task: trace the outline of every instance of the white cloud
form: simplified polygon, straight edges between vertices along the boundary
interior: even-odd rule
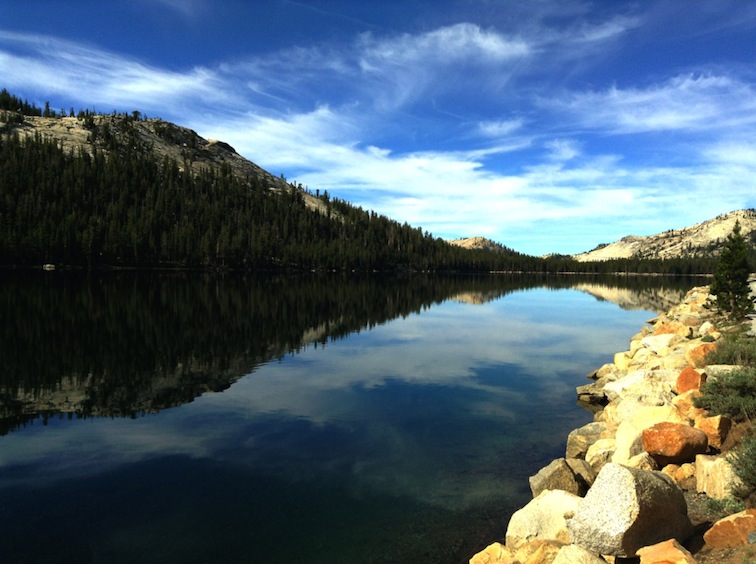
[[[752,171],[756,172],[756,147],[752,144],[733,142],[735,141],[725,141],[707,148],[704,152],[704,156],[712,162],[719,164],[741,166]]]
[[[636,17],[618,16],[594,25],[582,24],[578,30],[570,30],[568,35],[564,37],[565,40],[570,41],[590,43],[604,42],[615,39],[642,25],[641,19]]]
[[[45,36],[29,35],[0,31],[0,44],[11,44],[20,52],[14,53],[5,52],[0,59],[0,69],[5,83],[12,87],[42,91],[64,95],[70,99],[86,101],[86,105],[95,104],[110,105],[123,108],[165,108],[167,99],[176,104],[186,101],[206,100],[231,102],[233,97],[224,92],[218,75],[209,69],[198,67],[182,73],[151,67],[127,58],[95,48]],[[114,108],[98,108],[106,112]]]
[[[530,48],[524,40],[515,37],[510,38],[491,30],[484,30],[480,26],[469,23],[461,23],[441,28],[419,35],[404,34],[395,38],[377,39],[371,34],[364,34],[360,40],[361,54],[360,61],[363,69],[370,70],[386,65],[397,66],[412,66],[433,63],[444,66],[460,61],[473,60],[477,63],[500,63],[523,57],[529,53]]]
[[[713,130],[742,125],[756,125],[756,92],[751,85],[725,75],[699,75],[687,74],[673,77],[660,84],[656,84],[644,89],[613,87],[603,91],[569,93],[563,98],[552,98],[542,102],[544,106],[570,113],[581,125],[610,132],[623,134],[662,131],[694,131]]]
[[[340,43],[299,46],[217,65],[169,71],[94,47],[46,37],[0,31],[0,69],[6,88],[55,94],[101,111],[138,109],[189,126],[204,136],[224,140],[269,171],[335,195],[445,237],[484,234],[518,250],[536,253],[582,251],[603,240],[637,231],[638,224],[658,225],[657,231],[682,226],[744,205],[752,196],[745,180],[754,170],[753,141],[756,136],[756,93],[750,82],[721,66],[716,72],[676,74],[649,84],[571,91],[552,82],[549,73],[567,59],[583,64],[586,57],[602,57],[642,20],[625,16],[555,28],[536,25],[506,32],[461,22],[418,34],[365,35]],[[580,229],[591,243],[567,250],[564,234]],[[665,142],[647,147],[636,135],[664,131]],[[597,215],[614,226],[591,237]],[[661,158],[645,162],[642,152],[674,156],[674,166]],[[534,230],[553,234],[551,241],[534,243]],[[716,186],[716,201],[702,208],[700,201],[709,197]]]
[[[496,120],[479,122],[477,128],[477,132],[484,137],[496,138],[508,136],[516,131],[521,129],[524,124],[524,120],[519,118],[507,120]]]
[[[562,139],[557,139],[546,142],[545,146],[550,152],[549,159],[556,161],[567,161],[579,156],[581,152],[580,147],[578,142],[574,140]]]

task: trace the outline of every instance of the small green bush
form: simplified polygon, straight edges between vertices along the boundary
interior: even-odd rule
[[[741,480],[750,493],[756,491],[756,435],[750,435],[745,437],[737,449],[733,451],[728,455],[728,459],[732,465],[735,473]]]
[[[713,415],[725,415],[737,421],[750,420],[756,417],[756,368],[749,367],[732,370],[728,373],[724,373],[717,377],[709,379],[701,388],[701,395],[693,399],[695,406],[706,409]]]
[[[709,511],[713,513],[717,513],[726,516],[745,510],[745,505],[744,501],[732,496],[730,496],[720,500],[712,498],[709,498],[706,502],[706,506]]]
[[[756,366],[756,338],[741,335],[723,338],[718,342],[717,347],[706,356],[706,360],[707,364],[732,364],[744,366]]]

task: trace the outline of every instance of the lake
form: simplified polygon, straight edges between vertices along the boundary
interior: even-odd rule
[[[564,451],[567,432],[592,420],[591,414],[576,404],[575,387],[586,383],[585,374],[610,361],[656,312],[667,309],[689,288],[702,282],[693,279],[490,276],[441,278],[419,275],[396,277],[210,275],[197,273],[4,272],[0,277],[0,553],[3,562],[109,563],[464,562],[489,543],[504,536],[510,514],[531,499],[527,478]]]

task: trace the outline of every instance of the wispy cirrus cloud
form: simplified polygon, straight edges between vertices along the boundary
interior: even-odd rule
[[[185,72],[176,72],[149,66],[134,60],[90,46],[46,36],[32,35],[0,31],[0,47],[11,44],[14,49],[0,52],[0,67],[5,83],[11,87],[41,91],[65,96],[70,100],[83,101],[87,106],[93,104],[112,105],[119,108],[164,108],[168,99],[175,103],[212,97],[217,101],[225,100],[228,104],[235,98],[224,90],[218,75],[212,70],[201,67],[192,68]]]
[[[177,13],[190,18],[195,18],[202,14],[211,5],[205,0],[141,0],[141,2],[147,4],[162,5]]]
[[[497,120],[483,121],[478,123],[476,129],[478,134],[487,138],[497,138],[506,137],[517,131],[522,129],[525,124],[524,120],[520,118],[513,118],[515,119],[501,120]]]
[[[602,91],[572,92],[561,98],[555,97],[541,101],[545,106],[568,113],[581,125],[614,133],[627,134],[660,131],[698,131],[720,129],[737,125],[756,125],[756,91],[752,85],[731,76],[720,74],[686,74],[673,77],[661,83],[644,88],[624,88],[612,87]]]
[[[362,34],[359,43],[361,68],[367,71],[386,66],[408,66],[413,67],[419,63],[449,66],[460,61],[472,61],[476,64],[499,63],[509,61],[528,55],[531,49],[526,41],[518,37],[509,37],[496,31],[483,29],[478,25],[470,23],[460,23],[415,35],[405,34],[395,37],[377,38],[372,34]]]
[[[742,179],[754,171],[751,147],[756,137],[756,90],[747,73],[724,65],[666,67],[640,77],[611,78],[590,72],[633,46],[641,33],[650,34],[680,10],[643,10],[633,3],[595,13],[581,2],[542,3],[512,8],[514,14],[483,24],[484,19],[445,20],[434,27],[378,28],[330,40],[306,42],[293,33],[293,42],[280,48],[252,51],[203,65],[160,65],[91,45],[37,34],[0,31],[0,75],[6,88],[32,92],[103,111],[135,109],[189,126],[204,136],[226,140],[241,153],[270,171],[426,229],[443,238],[483,234],[524,252],[578,252],[629,233],[644,234],[682,226],[745,205],[753,189]],[[704,211],[698,202],[710,196],[712,186],[718,186],[717,199]],[[179,12],[183,5],[172,0],[153,0]],[[664,133],[664,143],[649,144],[650,134]],[[191,13],[201,13],[205,2],[194,2]],[[287,7],[313,10],[293,1]]]

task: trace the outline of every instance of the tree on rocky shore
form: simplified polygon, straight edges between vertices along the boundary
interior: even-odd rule
[[[727,239],[714,275],[714,280],[711,286],[711,293],[716,295],[718,308],[736,318],[742,317],[753,311],[754,301],[750,294],[750,287],[748,283],[748,278],[751,270],[748,258],[748,246],[741,232],[740,223],[736,222],[732,232]]]

